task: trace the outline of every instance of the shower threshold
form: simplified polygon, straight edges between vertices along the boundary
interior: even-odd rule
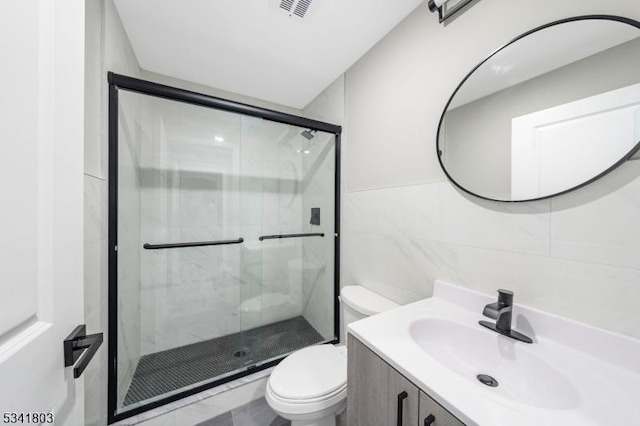
[[[124,407],[139,403],[154,398],[224,375],[326,340],[302,317],[294,318],[193,344],[142,356],[139,361],[123,403]]]

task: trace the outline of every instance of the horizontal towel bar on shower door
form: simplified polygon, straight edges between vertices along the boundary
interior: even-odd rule
[[[324,237],[324,233],[305,233],[301,234],[288,234],[274,235],[270,235],[260,236],[259,239],[261,241],[269,239],[295,238],[308,237]]]
[[[239,238],[235,240],[204,241],[202,242],[172,243],[170,244],[160,244],[154,245],[146,243],[143,246],[144,249],[165,249],[174,248],[195,247],[206,246],[221,245],[240,244],[244,242],[244,238]]]

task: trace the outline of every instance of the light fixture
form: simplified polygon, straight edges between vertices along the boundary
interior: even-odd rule
[[[464,8],[472,3],[479,1],[477,0],[429,0],[428,3],[429,10],[432,12],[438,11],[439,18],[439,22],[442,23],[453,16],[458,13]]]
[[[221,143],[225,141],[224,137],[216,135],[215,137],[214,135],[214,140],[219,143]]]

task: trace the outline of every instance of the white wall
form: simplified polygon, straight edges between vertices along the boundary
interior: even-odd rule
[[[615,0],[605,3],[593,0],[538,1],[480,1],[445,27],[422,5],[346,72],[346,124],[342,240],[342,285],[359,282],[403,304],[432,294],[432,280],[438,278],[490,294],[500,287],[515,290],[515,301],[632,336],[640,337],[640,220],[640,161],[631,161],[598,182],[570,194],[544,201],[515,204],[486,202],[462,195],[448,182],[437,163],[435,141],[438,120],[451,93],[468,71],[497,47],[516,36],[539,25],[568,16],[603,13],[623,15],[640,20],[640,10],[633,1]]]

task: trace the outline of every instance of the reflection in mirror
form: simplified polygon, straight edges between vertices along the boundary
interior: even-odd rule
[[[453,94],[441,119],[437,142],[441,165],[453,182],[465,191],[484,198],[502,201],[520,201],[544,198],[571,190],[605,174],[632,156],[640,145],[640,23],[617,17],[582,17],[550,24],[517,39],[496,52],[469,74]]]

